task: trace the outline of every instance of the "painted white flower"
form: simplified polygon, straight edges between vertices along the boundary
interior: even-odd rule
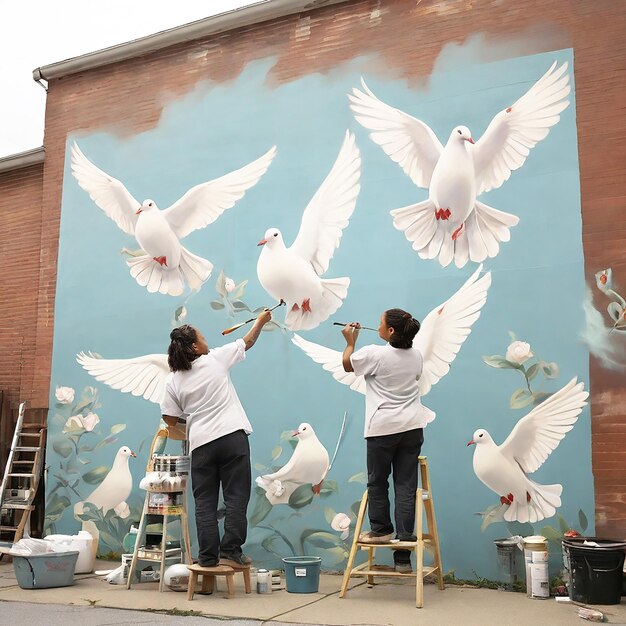
[[[127,518],[130,514],[130,509],[128,505],[125,501],[121,502],[121,503],[114,507],[114,511],[119,517],[123,519]]]
[[[285,489],[283,486],[281,481],[277,479],[273,481],[272,485],[272,489],[274,496],[279,497],[280,497],[285,493]]]
[[[225,278],[224,287],[226,291],[226,292],[231,293],[234,289],[235,287],[235,283],[233,279],[229,278]]]
[[[83,429],[87,432],[93,431],[96,426],[100,421],[99,417],[94,413],[90,413],[86,416],[78,415],[71,416],[66,422],[64,427],[63,432],[79,429]]]
[[[65,404],[71,404],[74,400],[75,394],[75,390],[70,387],[56,386],[55,396],[58,403]]]
[[[522,341],[514,341],[508,346],[505,358],[511,362],[520,365],[534,356],[531,351],[530,344]]]
[[[349,529],[351,521],[349,516],[344,513],[337,513],[331,522],[331,529],[342,532],[341,539],[344,540],[349,536]]]

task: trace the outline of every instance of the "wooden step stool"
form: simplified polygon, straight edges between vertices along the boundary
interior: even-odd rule
[[[416,541],[397,541],[380,544],[375,544],[360,542],[359,538],[367,510],[368,494],[367,489],[363,495],[354,533],[354,538],[345,571],[339,598],[345,597],[349,583],[350,577],[367,577],[368,584],[374,584],[374,576],[416,577],[416,608],[423,608],[423,578],[431,574],[437,573],[439,590],[444,589],[438,533],[435,518],[434,507],[426,457],[420,456],[418,461],[420,485],[416,492]],[[399,549],[411,550],[416,552],[416,572],[404,573],[380,570],[375,569],[374,557],[376,548]],[[361,565],[353,567],[357,549],[368,550],[368,560]],[[434,554],[433,567],[424,567],[423,558],[425,543]],[[423,510],[426,514],[428,533],[423,533]]]
[[[225,576],[227,585],[227,598],[234,598],[234,576],[237,571],[243,574],[246,595],[251,593],[250,566],[237,568],[224,565],[219,565],[211,567],[204,567],[198,564],[188,566],[190,573],[188,587],[188,600],[192,600],[195,593],[199,577],[202,576],[201,592],[207,594],[211,594],[214,588],[216,576]]]

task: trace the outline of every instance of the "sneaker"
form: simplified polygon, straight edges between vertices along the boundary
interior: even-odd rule
[[[383,534],[372,531],[367,532],[359,534],[359,543],[379,544],[383,544],[388,543],[393,539],[394,535],[393,533]]]
[[[242,553],[237,555],[224,555],[220,557],[220,565],[227,565],[233,567],[250,567],[254,560]]]
[[[395,572],[400,573],[412,573],[412,568],[411,563],[395,563],[395,567],[394,568]]]

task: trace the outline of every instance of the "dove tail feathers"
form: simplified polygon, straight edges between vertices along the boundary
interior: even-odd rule
[[[204,281],[210,276],[213,266],[209,261],[193,254],[181,246],[181,258],[178,267],[171,269],[162,266],[149,255],[145,254],[127,260],[131,275],[136,280],[138,284],[144,287],[151,293],[159,292],[166,295],[177,296],[183,294],[185,280],[191,289],[198,290]]]
[[[310,311],[305,311],[300,305],[296,311],[292,310],[292,303],[288,303],[288,311],[285,318],[285,322],[290,330],[308,330],[314,328],[327,319],[339,309],[347,295],[350,279],[346,277],[334,279],[320,279],[322,290],[321,297],[311,298],[310,305]]]
[[[393,218],[393,223],[395,228],[403,232],[407,240],[412,243],[413,249],[418,252],[426,248],[435,235],[437,228],[434,203],[429,199],[419,203],[389,211]]]
[[[530,496],[530,501],[525,498],[515,498],[513,502],[504,514],[505,521],[517,521],[521,523],[534,523],[553,516],[556,512],[556,509],[561,506],[561,495],[563,488],[561,484],[541,485],[527,478],[527,489]]]

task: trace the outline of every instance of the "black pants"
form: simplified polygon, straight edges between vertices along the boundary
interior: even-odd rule
[[[418,459],[424,439],[422,428],[401,433],[367,438],[368,510],[371,530],[377,533],[384,534],[392,533],[394,529],[390,518],[389,484],[388,480],[392,470],[395,496],[395,521],[396,537],[401,540],[410,540],[414,539],[415,515],[415,496],[417,485]],[[410,551],[396,549],[393,560],[397,563],[410,563]]]
[[[247,524],[246,513],[250,496],[251,482],[250,451],[247,434],[241,429],[194,449],[191,456],[191,471],[199,549],[198,557],[200,565],[211,566],[218,562],[220,555],[224,557],[240,555],[247,536]],[[225,506],[224,534],[220,543],[217,514],[220,483],[222,487]]]

